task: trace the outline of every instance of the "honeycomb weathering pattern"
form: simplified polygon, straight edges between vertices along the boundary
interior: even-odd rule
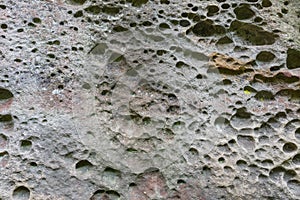
[[[227,0],[205,1],[133,0],[96,1],[88,0],[23,0],[15,2],[4,0],[0,2],[0,58],[1,62],[0,107],[0,199],[92,199],[118,199],[141,200],[154,199],[183,200],[248,199],[300,199],[300,155],[299,151],[300,135],[300,48],[299,25],[300,3],[296,0],[277,1],[267,0]]]

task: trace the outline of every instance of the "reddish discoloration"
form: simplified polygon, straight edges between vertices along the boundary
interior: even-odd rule
[[[9,109],[13,101],[13,98],[11,98],[9,99],[4,101],[0,101],[0,112],[1,112],[5,111]]]
[[[6,151],[1,153],[0,154],[0,167],[4,167],[8,164],[9,160],[9,155]]]
[[[166,183],[166,181],[162,173],[157,170],[157,171],[146,172],[140,175],[137,180],[136,185],[130,187],[129,198],[131,200],[142,200],[157,199],[180,200],[180,199],[185,200],[205,200],[205,199],[202,193],[201,187],[196,183],[183,183],[179,185],[176,189],[169,189]]]
[[[2,134],[0,134],[0,149],[2,149],[6,148],[7,144],[8,144],[8,140],[6,136]]]
[[[168,192],[167,194],[168,187],[167,189],[166,181],[163,176],[159,171],[153,171],[149,172],[146,172],[142,174],[138,178],[137,182],[137,186],[134,186],[131,191],[130,196],[132,200],[151,199],[161,198],[166,199]]]
[[[54,111],[71,112],[73,107],[75,106],[72,97],[73,99],[73,94],[71,90],[64,89],[62,90],[56,90],[58,91],[57,93],[53,92],[55,90],[54,87],[50,87],[46,89],[48,90],[42,90],[38,91],[34,94],[35,98],[29,100],[31,100],[32,101],[32,105],[34,105],[42,109],[44,109],[50,111]]]

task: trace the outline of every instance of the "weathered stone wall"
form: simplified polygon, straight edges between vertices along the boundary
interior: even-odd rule
[[[112,199],[145,200],[150,199],[187,200],[246,199],[300,199],[300,18],[300,0],[216,0],[212,1],[142,0],[21,0],[17,1],[1,0],[0,5],[0,164],[0,199],[14,199],[19,200],[36,199],[97,200]]]

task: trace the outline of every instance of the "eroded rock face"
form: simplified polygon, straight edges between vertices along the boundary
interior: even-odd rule
[[[120,1],[62,0],[24,0],[15,2],[4,0],[0,2],[0,34],[1,38],[0,53],[1,66],[0,71],[0,199],[102,199],[113,200],[120,199],[141,200],[154,199],[183,200],[248,199],[300,199],[299,165],[300,123],[299,18],[300,1],[296,0],[283,1],[261,0],[228,1],[224,0],[208,1],[128,0]]]

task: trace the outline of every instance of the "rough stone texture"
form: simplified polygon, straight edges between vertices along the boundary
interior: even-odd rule
[[[110,200],[121,199],[137,200],[158,199],[178,200],[253,199],[300,199],[300,73],[299,69],[300,29],[299,19],[300,5],[299,0],[218,0],[214,1],[126,0],[103,1],[81,0],[1,0],[0,5],[0,58],[1,62],[0,75],[0,199],[33,200],[72,199]]]

